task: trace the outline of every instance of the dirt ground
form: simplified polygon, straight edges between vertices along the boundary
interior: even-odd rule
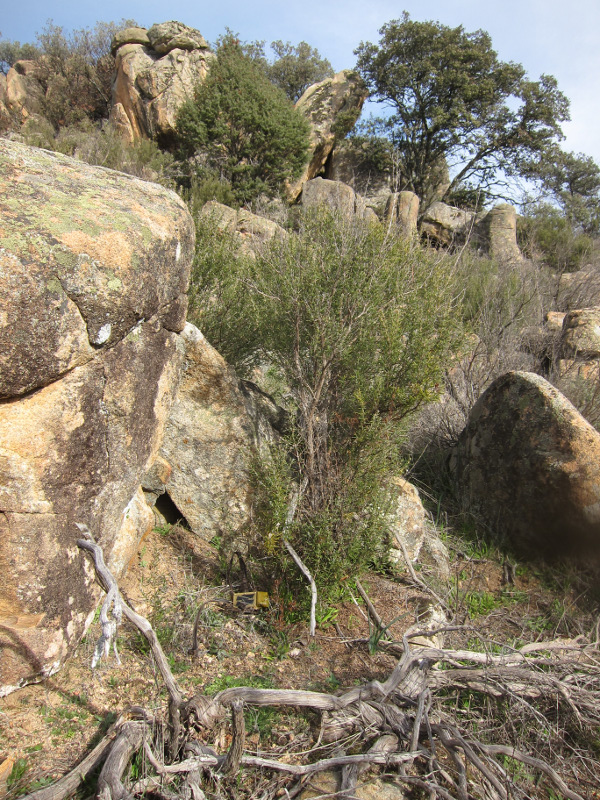
[[[337,604],[319,612],[316,638],[311,642],[305,622],[287,623],[279,606],[246,614],[232,607],[230,587],[219,582],[219,563],[216,552],[181,528],[153,531],[143,543],[122,584],[122,592],[138,612],[150,618],[185,696],[201,692],[213,693],[230,685],[251,685],[278,688],[299,688],[333,692],[373,679],[385,680],[397,662],[378,647],[372,624],[356,591],[346,590]],[[165,694],[143,639],[126,624],[122,625],[118,642],[121,665],[112,657],[92,674],[91,660],[100,630],[95,622],[82,641],[73,657],[59,673],[39,684],[28,686],[0,700],[0,793],[12,798],[50,783],[75,766],[122,711],[134,703],[159,712],[164,709]],[[467,626],[446,635],[446,645],[476,648],[518,644],[559,635],[592,635],[596,616],[568,576],[547,578],[519,565],[506,567],[492,554],[449,541],[453,573],[447,598],[454,624]],[[368,574],[362,582],[371,600],[394,641],[422,618],[432,598],[411,583],[408,574],[386,575]],[[257,713],[246,746],[260,750],[313,742],[318,733],[318,721],[274,711]],[[198,650],[192,654],[194,621],[198,615]]]

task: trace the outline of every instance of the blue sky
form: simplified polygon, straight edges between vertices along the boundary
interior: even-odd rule
[[[521,62],[531,78],[537,79],[541,73],[554,74],[561,89],[571,101],[571,122],[564,124],[566,149],[589,154],[600,164],[600,0],[454,0],[405,1],[374,0],[226,0],[210,3],[186,0],[104,0],[100,3],[66,0],[56,3],[45,0],[7,1],[0,17],[0,30],[4,38],[31,41],[49,18],[68,29],[90,26],[99,19],[106,21],[133,18],[144,27],[170,19],[177,19],[200,30],[210,42],[228,27],[239,33],[242,39],[306,41],[328,58],[336,70],[353,67],[355,59],[352,51],[362,41],[377,41],[379,28],[387,21],[400,17],[404,9],[416,20],[433,19],[452,26],[462,24],[468,32],[482,28],[488,32],[501,59]]]

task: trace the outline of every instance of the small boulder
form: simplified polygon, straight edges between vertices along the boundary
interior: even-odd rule
[[[224,546],[232,545],[250,515],[251,489],[248,466],[254,452],[276,436],[272,424],[277,418],[274,406],[265,414],[265,396],[256,397],[251,384],[241,384],[235,373],[195,326],[187,322],[182,335],[184,350],[184,374],[165,429],[160,455],[172,469],[165,484],[166,491],[180,513],[195,533],[208,541],[218,534],[224,537]]]
[[[349,186],[339,181],[328,180],[318,177],[306,182],[302,188],[302,208],[317,208],[321,206],[326,206],[332,211],[348,217],[356,216],[377,221],[377,216],[371,209],[367,207],[363,199]]]
[[[24,123],[30,116],[42,114],[45,91],[41,82],[43,68],[38,61],[30,60],[16,61],[9,71],[6,77],[5,102],[6,108],[17,116]]]
[[[387,201],[384,215],[386,222],[395,222],[403,236],[409,238],[415,235],[417,231],[417,225],[420,201],[418,197],[415,193],[408,191],[390,193]]]
[[[167,22],[153,25],[147,32],[147,36],[151,48],[161,56],[175,49],[179,49],[191,51],[194,50],[208,49],[209,45],[199,31],[176,21]]]
[[[269,219],[252,213],[244,209],[236,210],[216,201],[208,201],[202,208],[200,212],[201,217],[212,220],[219,229],[228,231],[236,236],[240,240],[242,251],[246,254],[252,256],[255,252],[274,238],[284,238],[288,235],[284,228]]]
[[[465,211],[438,201],[430,205],[421,221],[420,229],[421,235],[436,243],[447,247],[462,241],[472,223],[474,216],[473,212]]]
[[[449,562],[447,550],[429,520],[416,487],[404,479],[399,477],[392,480],[387,489],[391,502],[386,520],[388,525],[391,546],[390,553],[390,560],[402,569],[406,569],[406,560],[399,544],[400,541],[412,563],[431,567],[440,579],[447,580],[449,576]]]
[[[150,48],[150,42],[146,28],[136,27],[131,27],[117,32],[114,36],[111,43],[111,52],[114,57],[118,49],[122,46],[128,44],[139,44]]]
[[[583,360],[600,359],[600,307],[574,310],[567,313],[564,318],[561,337],[561,353],[563,358],[575,358]]]
[[[481,514],[486,523],[508,537],[514,546],[523,552],[551,557],[586,554],[595,558],[600,557],[600,435],[562,394],[546,380],[533,373],[509,372],[493,382],[475,405],[452,458],[452,462],[463,504],[473,512]]]

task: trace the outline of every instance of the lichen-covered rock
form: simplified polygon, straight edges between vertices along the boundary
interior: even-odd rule
[[[503,261],[520,261],[524,259],[517,242],[517,217],[515,208],[509,204],[499,204],[490,210],[485,216],[485,222],[488,244],[488,251],[491,256]]]
[[[422,235],[427,237],[432,241],[446,246],[450,246],[461,241],[472,222],[474,214],[448,205],[438,201],[430,205],[421,221],[420,230]]]
[[[416,487],[404,479],[399,477],[392,480],[387,489],[391,501],[389,511],[386,519],[390,537],[390,560],[402,569],[406,568],[405,558],[398,541],[400,541],[412,563],[432,567],[438,579],[447,580],[449,576],[449,562],[447,550],[429,521]]]
[[[356,72],[345,70],[308,88],[296,104],[296,108],[304,114],[311,126],[311,133],[310,137],[311,153],[310,159],[301,177],[288,187],[288,195],[291,202],[298,200],[304,184],[320,174],[338,139],[342,139],[345,134],[359,117],[363,104],[369,94],[365,84]]]
[[[600,359],[600,307],[572,310],[566,314],[563,321],[561,340],[561,354],[563,358],[576,358],[584,360]]]
[[[147,31],[147,35],[150,45],[155,52],[162,55],[176,49],[189,50],[207,50],[209,45],[199,31],[183,24],[177,21],[170,21],[163,23],[155,24]]]
[[[45,151],[0,139],[0,265],[3,289],[0,299],[0,398],[14,397],[44,385],[124,338],[137,324],[160,313],[162,324],[171,331],[183,328],[187,304],[188,267],[193,247],[193,231],[185,206],[176,194],[153,184]],[[164,262],[174,267],[162,273]]]
[[[284,238],[288,235],[284,228],[271,220],[243,209],[236,210],[216,201],[208,201],[202,208],[200,213],[201,217],[211,220],[222,230],[227,230],[240,240],[242,252],[252,256],[259,248],[275,238]]]
[[[103,547],[109,565],[119,577],[152,520],[140,489],[141,479],[155,459],[178,380],[182,356],[177,333],[183,327],[194,233],[193,222],[176,194],[131,177],[3,140],[0,144],[1,221],[0,226],[0,344],[2,401],[0,408],[0,690],[2,694],[27,681],[54,672],[79,639],[99,598],[91,570],[76,545],[76,522],[87,524]]]
[[[205,79],[214,56],[200,32],[181,23],[173,21],[152,26],[149,30],[137,28],[124,30],[116,35],[113,41],[113,50],[116,62],[116,76],[113,88],[111,119],[123,132],[124,138],[149,138],[166,141],[172,138],[175,128],[177,113],[182,104],[193,96],[195,86]],[[128,119],[130,128],[126,127],[123,114]]]
[[[510,539],[515,547],[529,553],[554,557],[567,554],[586,554],[594,558],[600,557],[600,435],[562,394],[543,378],[532,373],[510,372],[497,379],[476,403],[453,457],[453,464],[463,504],[472,511],[481,514],[488,524]]]
[[[165,486],[168,495],[194,532],[208,541],[218,534],[223,537],[225,545],[232,542],[249,518],[251,490],[248,469],[252,455],[261,444],[275,436],[272,425],[276,424],[280,410],[250,384],[240,382],[235,373],[195,326],[187,322],[182,335],[185,350],[183,376],[166,427],[160,455],[172,469]],[[265,403],[270,406],[270,413],[264,408]]]
[[[318,177],[306,182],[302,188],[302,208],[316,208],[320,206],[325,206],[332,211],[349,217],[356,216],[377,221],[377,216],[366,204],[363,198],[356,194],[351,187],[339,181],[328,180]]]

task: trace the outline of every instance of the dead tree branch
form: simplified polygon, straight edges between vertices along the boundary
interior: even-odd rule
[[[272,798],[283,789],[287,797],[296,796],[292,783],[329,769],[341,769],[345,794],[354,792],[360,772],[374,765],[397,769],[395,780],[447,800],[510,800],[529,796],[497,757],[513,759],[536,771],[568,800],[583,800],[557,768],[537,752],[534,758],[515,745],[484,742],[456,722],[446,698],[475,691],[492,702],[505,698],[527,718],[550,724],[545,712],[571,720],[579,730],[595,730],[600,724],[600,664],[597,647],[581,640],[541,642],[497,654],[472,651],[410,646],[407,636],[401,642],[387,643],[386,649],[400,658],[386,681],[371,681],[337,695],[306,691],[237,687],[224,690],[211,699],[200,694],[185,701],[151,625],[122,600],[115,580],[105,564],[101,548],[88,538],[77,543],[92,555],[98,580],[110,596],[113,609],[120,604],[124,615],[147,638],[169,694],[170,747],[163,747],[161,723],[138,710],[133,720],[121,721],[77,768],[56,785],[30,795],[26,800],[63,800],[74,793],[83,774],[88,774],[105,759],[98,783],[98,797],[104,800],[130,800],[148,789],[169,800],[176,795],[189,800],[203,800],[202,780],[208,779],[226,791],[230,778],[241,770],[258,769],[274,775],[261,797]],[[287,753],[285,758],[245,752],[244,705],[308,708],[322,714],[319,748],[301,756]],[[232,741],[227,754],[218,755],[201,741],[232,710]],[[159,779],[149,777],[128,788],[123,776],[131,758],[141,750]],[[365,752],[339,753],[348,736],[356,749],[364,742]],[[173,794],[164,787],[171,781],[177,781]]]

